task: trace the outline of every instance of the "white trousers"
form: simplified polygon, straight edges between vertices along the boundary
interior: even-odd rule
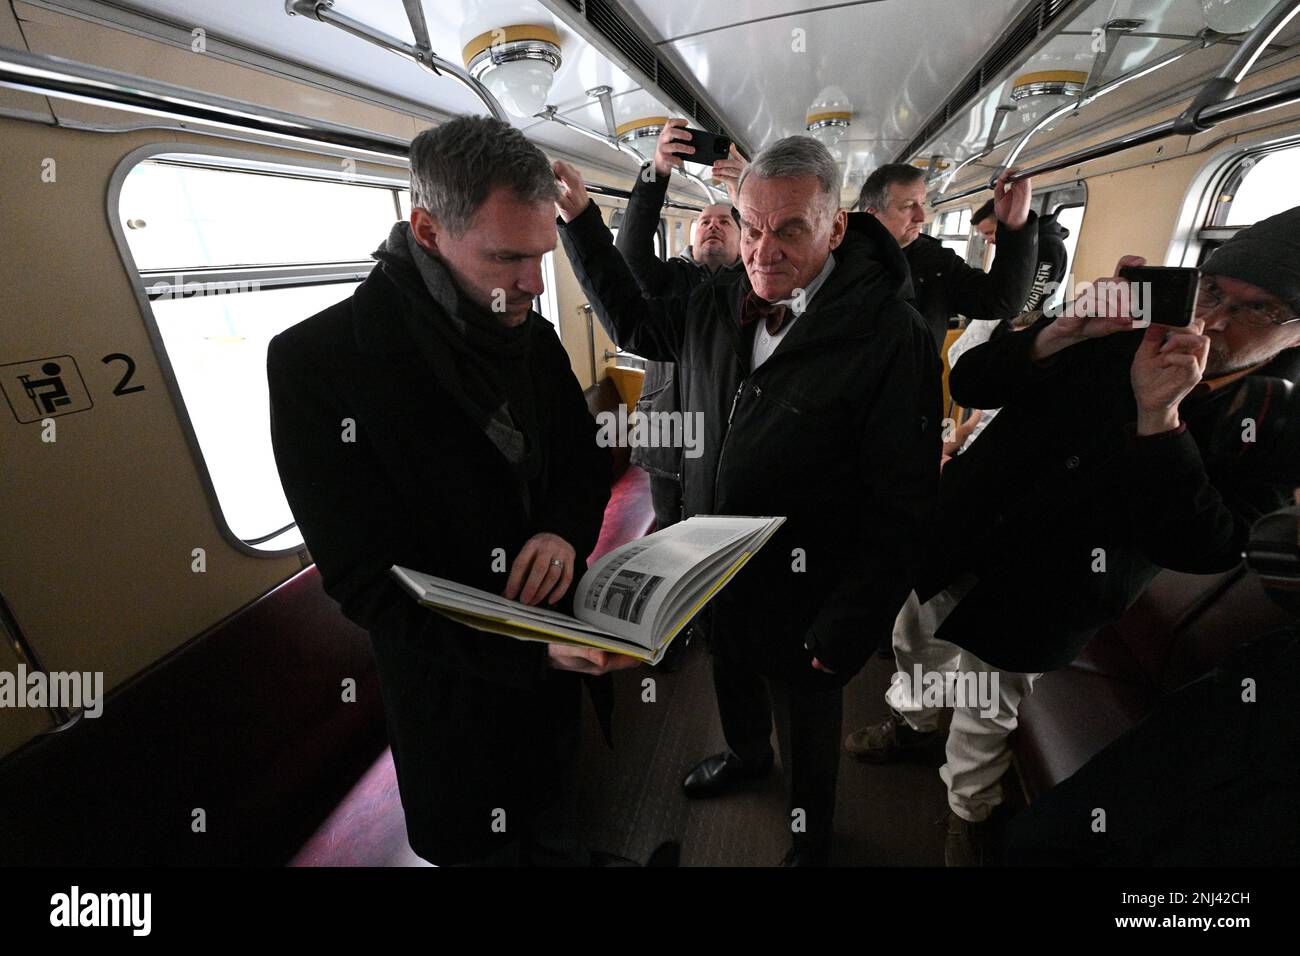
[[[971,653],[934,637],[937,630],[971,586],[963,581],[922,604],[914,591],[910,594],[895,623],[892,640],[897,669],[886,695],[887,703],[917,731],[937,730],[941,709],[951,706],[953,714],[946,745],[946,761],[939,773],[948,790],[949,805],[955,814],[970,822],[982,822],[1004,799],[1000,780],[1012,761],[1008,737],[1017,725],[1020,701],[1029,694],[1038,675],[1003,671],[987,664]]]

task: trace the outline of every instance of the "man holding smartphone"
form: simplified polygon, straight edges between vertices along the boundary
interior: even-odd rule
[[[1254,377],[1300,378],[1300,207],[1258,223],[1223,245],[1203,264],[1198,305],[1184,328],[1156,324],[1135,331],[1128,304],[1133,292],[1121,278],[1104,279],[1056,318],[1047,315],[1026,332],[973,348],[954,369],[949,383],[955,400],[969,408],[1003,408],[980,439],[946,465],[941,480],[941,519],[916,592],[938,628],[933,637],[895,648],[898,673],[887,695],[891,717],[850,736],[847,748],[864,759],[884,763],[924,743],[935,731],[939,708],[926,705],[903,678],[916,672],[997,675],[999,692],[993,714],[974,706],[955,706],[941,776],[948,787],[950,810],[947,858],[950,865],[978,865],[984,858],[989,816],[1003,800],[999,780],[1011,762],[1007,736],[1016,727],[1019,705],[1039,673],[1069,664],[1099,627],[1119,618],[1161,568],[1208,575],[1238,566],[1252,522],[1288,501],[1293,484],[1258,466],[1267,456],[1244,456],[1241,400]],[[1145,265],[1139,257],[1124,257],[1119,270]]]
[[[668,119],[658,139],[654,160],[641,168],[615,242],[644,296],[686,299],[694,288],[716,277],[733,277],[742,271],[739,256],[739,228],[731,207],[719,204],[707,205],[696,218],[691,245],[680,255],[664,261],[655,253],[654,242],[673,169],[682,167],[682,158],[695,154],[685,119]],[[657,528],[665,528],[681,519],[681,447],[663,446],[634,448],[631,461],[649,473]],[[644,382],[636,410],[638,415],[680,412],[680,397],[672,362],[647,360]]]

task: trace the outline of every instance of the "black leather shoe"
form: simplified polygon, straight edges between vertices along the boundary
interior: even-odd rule
[[[779,865],[783,867],[823,867],[829,865],[829,848],[792,847],[787,853]]]
[[[683,780],[683,790],[688,797],[695,798],[716,796],[734,788],[740,781],[757,779],[767,776],[773,768],[774,758],[771,753],[758,765],[748,766],[730,751],[708,757],[695,766]]]

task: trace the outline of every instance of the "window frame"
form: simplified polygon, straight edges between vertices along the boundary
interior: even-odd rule
[[[394,189],[394,221],[401,217],[400,190],[409,189],[408,166],[392,162],[393,176],[344,171],[340,166],[343,154],[315,160],[191,142],[167,142],[144,145],[128,152],[118,163],[109,179],[105,206],[110,231],[121,258],[165,386],[197,472],[214,522],[225,541],[242,554],[263,559],[277,559],[291,554],[306,555],[306,542],[275,550],[261,549],[236,535],[227,521],[151,303],[167,292],[149,279],[161,273],[175,277],[173,270],[139,270],[121,222],[120,205],[122,188],[129,173],[142,163],[175,156],[179,164],[382,187]],[[267,267],[210,268],[183,273],[187,277],[201,278],[206,282],[242,282],[254,277],[272,289],[362,281],[374,266],[374,261],[345,263],[317,263]],[[296,527],[295,522],[252,541],[270,541]],[[368,155],[362,160],[373,166],[391,165]]]
[[[1300,138],[1293,131],[1246,143],[1233,141],[1212,152],[1191,181],[1184,195],[1174,232],[1164,264],[1171,266],[1198,267],[1212,250],[1237,234],[1241,228],[1214,224],[1221,215],[1219,197],[1233,184],[1233,180],[1247,159],[1290,148],[1300,148]]]

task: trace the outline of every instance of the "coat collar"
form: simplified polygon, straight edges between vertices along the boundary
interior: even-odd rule
[[[829,341],[860,338],[873,334],[872,325],[863,321],[862,305],[881,303],[892,297],[907,299],[912,296],[910,271],[902,250],[889,232],[874,216],[864,213],[850,213],[844,240],[832,254],[835,258],[835,267],[810,303],[808,311],[777,349],[781,353]],[[741,304],[753,285],[743,271],[739,280],[723,286],[733,348],[747,365],[752,346],[752,330],[742,329],[739,323]]]
[[[419,302],[421,308],[442,309],[428,293],[415,267],[407,263],[390,261],[376,265],[354,293],[353,332],[357,347],[362,353],[377,356],[416,353],[416,346],[405,326],[404,314]],[[550,322],[531,310],[526,321],[551,327]]]

